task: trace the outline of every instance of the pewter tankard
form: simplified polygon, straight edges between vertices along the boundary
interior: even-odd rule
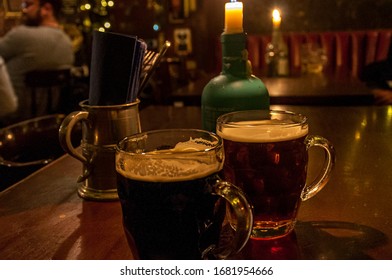
[[[116,179],[115,158],[115,148],[117,143],[126,136],[141,132],[138,104],[139,106],[139,99],[135,102],[127,104],[102,106],[95,106],[89,105],[87,99],[79,104],[82,110],[70,113],[63,121],[59,131],[59,138],[62,148],[69,154],[83,163],[83,172],[77,181],[81,185],[77,188],[79,196],[88,200],[97,200],[101,201],[114,200],[118,199]],[[74,126],[80,122],[82,123],[82,138],[80,148],[75,148],[72,144],[71,137]]]

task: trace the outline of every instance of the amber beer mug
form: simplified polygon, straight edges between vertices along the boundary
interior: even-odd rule
[[[205,131],[193,129],[170,129],[145,132],[128,137],[119,142],[116,152],[116,168],[118,175],[118,192],[122,208],[124,229],[132,252],[135,257],[141,259],[223,259],[237,253],[243,248],[249,237],[251,232],[253,221],[252,209],[241,190],[231,184],[220,179],[218,174],[222,169],[224,158],[222,139],[215,134]],[[231,237],[222,231],[226,208],[225,199],[231,207],[236,216],[237,229]],[[222,243],[221,236],[231,240]]]
[[[268,239],[280,237],[289,234],[294,228],[296,219],[301,202],[310,198],[320,191],[327,183],[335,161],[335,155],[334,148],[328,140],[322,137],[308,134],[308,126],[307,117],[303,115],[285,111],[273,111],[257,110],[253,111],[241,111],[225,114],[217,119],[217,133],[224,139],[225,159],[223,170],[223,178],[244,190],[254,207],[254,221],[252,233],[252,238]],[[320,173],[312,183],[306,185],[308,160],[308,150],[312,147],[319,147],[325,150],[324,163]]]

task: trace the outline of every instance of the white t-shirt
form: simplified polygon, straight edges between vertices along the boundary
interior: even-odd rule
[[[2,57],[0,57],[0,117],[2,117],[6,115],[16,111],[18,103],[16,102],[18,101],[12,85],[10,79],[6,66]]]

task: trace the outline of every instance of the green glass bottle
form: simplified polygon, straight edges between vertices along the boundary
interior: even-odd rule
[[[214,132],[216,131],[216,121],[219,116],[226,113],[234,111],[260,109],[269,109],[270,104],[268,91],[263,82],[252,73],[251,65],[248,59],[248,52],[246,48],[246,33],[227,33],[223,32],[221,36],[222,52],[222,72],[217,76],[210,80],[208,84],[204,87],[201,100],[202,118],[202,125],[203,129]]]

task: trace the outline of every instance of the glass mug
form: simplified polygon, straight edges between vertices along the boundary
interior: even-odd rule
[[[252,229],[253,219],[252,208],[241,190],[233,185],[220,179],[218,175],[223,166],[224,156],[222,139],[215,134],[206,131],[193,129],[165,129],[136,134],[125,138],[117,144],[116,155],[116,164],[118,193],[122,208],[124,229],[132,252],[137,259],[202,259],[215,258],[224,259],[240,251],[248,240]],[[222,202],[222,197],[230,204],[237,218],[238,225],[233,237],[233,241],[221,246],[220,238],[225,218],[226,204]]]
[[[233,112],[220,116],[217,121],[217,134],[223,138],[225,153],[225,160],[223,170],[223,178],[228,181],[243,189],[254,208],[254,223],[251,238],[262,239],[270,239],[285,236],[293,230],[301,201],[305,201],[319,192],[327,183],[335,161],[335,152],[333,147],[327,139],[319,136],[308,135],[308,126],[307,117],[303,115],[285,111],[254,110]],[[308,150],[312,147],[321,147],[325,152],[323,167],[314,181],[306,185],[308,160]]]

